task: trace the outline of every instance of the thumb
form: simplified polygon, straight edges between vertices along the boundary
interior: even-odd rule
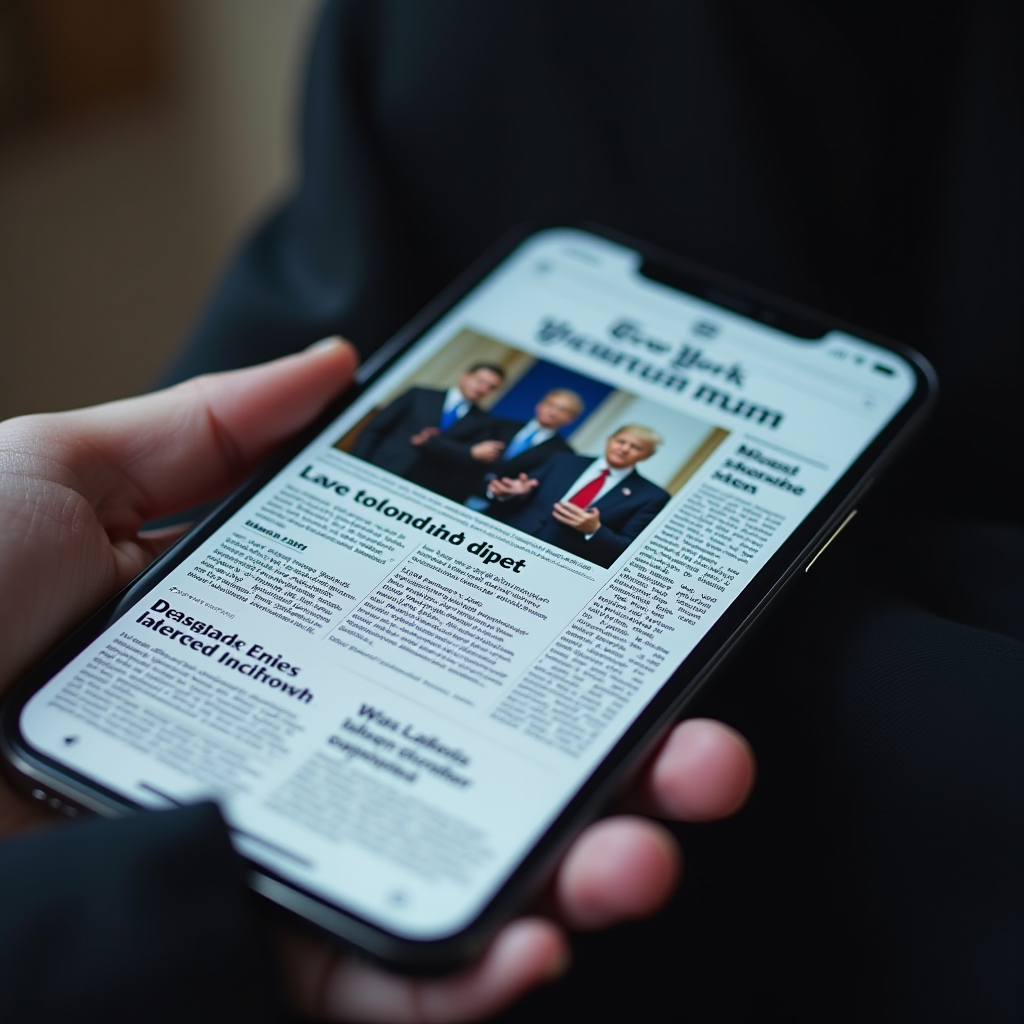
[[[350,343],[331,337],[300,353],[250,368],[199,377],[159,392],[53,417],[70,440],[85,442],[71,445],[69,464],[75,470],[77,457],[96,469],[96,455],[107,472],[82,474],[82,490],[98,508],[106,496],[123,499],[126,492],[143,520],[173,513],[212,498],[239,481],[283,441],[308,424],[351,383],[359,358]]]

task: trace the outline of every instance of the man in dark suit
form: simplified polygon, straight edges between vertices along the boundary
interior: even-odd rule
[[[409,477],[419,483],[478,510],[484,510],[489,502],[485,495],[487,484],[496,478],[528,473],[555,454],[573,451],[557,432],[580,415],[584,407],[579,395],[567,389],[556,389],[547,393],[535,406],[534,417],[528,421],[501,419],[463,421],[446,431],[433,434],[421,445],[422,458]]]
[[[507,524],[607,568],[668,503],[669,492],[638,474],[634,466],[652,456],[662,439],[651,428],[627,424],[607,439],[604,456],[595,459],[573,454],[559,454],[546,461],[532,477],[526,473],[494,480],[487,491],[493,500],[487,511]]]
[[[479,427],[493,421],[475,404],[498,389],[504,380],[504,372],[500,367],[485,363],[476,363],[460,374],[456,385],[445,391],[419,387],[409,389],[383,409],[365,426],[353,449],[353,454],[397,475],[411,479],[422,456],[423,447],[431,438],[452,430],[472,436]]]

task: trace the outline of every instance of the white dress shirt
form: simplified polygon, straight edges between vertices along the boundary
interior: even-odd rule
[[[453,409],[455,409],[456,420],[464,417],[469,410],[472,403],[466,397],[456,385],[447,390],[442,409],[442,417]]]

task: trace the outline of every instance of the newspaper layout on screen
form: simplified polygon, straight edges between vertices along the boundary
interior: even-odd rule
[[[810,345],[636,275],[635,253],[574,232],[552,232],[530,241],[464,299],[281,474],[33,698],[22,716],[23,733],[36,748],[148,806],[213,796],[221,802],[247,856],[400,935],[438,939],[471,920],[623,732],[744,586],[912,393],[913,371],[890,353],[839,333]]]

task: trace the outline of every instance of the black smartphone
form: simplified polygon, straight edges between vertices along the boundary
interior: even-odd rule
[[[448,970],[475,957],[496,927],[529,898],[569,842],[788,583],[805,571],[851,517],[873,477],[922,419],[936,392],[932,371],[920,355],[599,229],[555,228],[520,236],[491,253],[362,368],[357,387],[307,433],[113,599],[24,680],[3,709],[2,750],[25,790],[67,813],[121,814],[212,799],[222,806],[257,893],[393,967],[409,971]]]

